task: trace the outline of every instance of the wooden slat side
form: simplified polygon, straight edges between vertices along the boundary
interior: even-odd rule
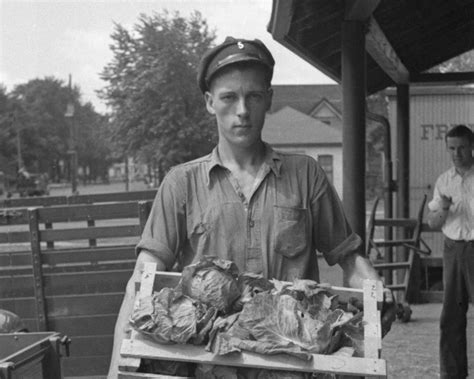
[[[18,315],[23,319],[31,319],[36,317],[35,301],[34,297],[2,298],[0,296],[0,309],[5,309],[10,311]]]
[[[4,232],[0,233],[0,244],[17,243],[29,243],[30,241],[30,232],[28,231],[12,231],[10,232]]]
[[[70,241],[79,240],[115,238],[130,237],[137,237],[140,233],[140,228],[138,224],[136,225],[129,225],[107,226],[64,229],[40,230],[40,237],[41,241]]]
[[[99,293],[95,294],[72,295],[60,295],[46,298],[50,318],[64,318],[78,316],[88,316],[118,314],[124,295],[124,291],[119,293],[113,293],[103,294]]]
[[[138,218],[137,202],[125,202],[121,203],[88,204],[86,204],[64,206],[58,207],[52,207],[38,208],[40,222],[60,222],[85,221],[89,219],[100,220],[127,218]]]
[[[45,264],[54,265],[66,263],[89,262],[107,261],[128,260],[136,260],[135,245],[130,245],[128,246],[111,246],[75,249],[69,249],[49,251],[47,250],[43,251],[43,263]]]
[[[381,319],[380,314],[379,307],[381,307],[383,300],[383,288],[381,282],[372,280],[365,280],[363,286],[364,296],[363,300],[364,310],[364,358],[373,358],[375,359],[380,358],[382,345]]]
[[[61,333],[65,334],[72,339],[77,336],[111,335],[113,335],[115,324],[117,317],[117,313],[113,314],[107,315],[100,315],[96,316],[92,315],[63,318],[50,318],[49,323],[50,329]]]
[[[371,358],[360,358],[313,354],[312,360],[302,360],[286,354],[266,355],[248,352],[243,352],[236,354],[229,354],[221,356],[207,351],[203,347],[186,344],[166,345],[161,345],[145,339],[139,335],[133,340],[124,340],[121,349],[122,356],[127,357],[171,360],[175,361],[200,363],[205,362],[212,364],[242,367],[253,367],[266,369],[305,372],[320,372],[347,375],[374,376],[386,376],[386,364],[384,360]]]
[[[111,293],[124,291],[127,283],[134,269],[131,268],[127,270],[117,270],[90,272],[80,272],[49,275],[45,275],[45,290],[49,296],[70,294],[71,293],[77,294],[96,293]]]
[[[72,196],[68,197],[68,204],[85,204],[113,202],[125,202],[145,200],[152,200],[155,198],[157,190],[144,190],[142,191],[138,191],[120,192],[112,193],[92,194],[86,195]]]
[[[7,267],[26,266],[30,266],[31,268],[32,261],[30,246],[28,246],[28,250],[18,251],[12,251],[5,253],[0,253],[0,270]]]
[[[12,276],[0,277],[0,298],[25,297],[30,297],[34,296],[34,285],[33,274],[29,275],[18,275]]]

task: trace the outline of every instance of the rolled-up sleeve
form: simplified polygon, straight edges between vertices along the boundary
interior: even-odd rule
[[[342,260],[346,255],[351,254],[359,250],[362,244],[362,239],[357,234],[353,232],[345,215],[342,204],[333,186],[329,184],[325,176],[318,183],[319,189],[312,205],[314,222],[313,229],[313,243],[317,250],[322,253],[329,265],[334,265]]]
[[[176,260],[186,236],[184,200],[183,186],[178,185],[176,173],[171,171],[165,178],[160,186],[156,196],[148,219],[145,226],[140,240],[136,247],[137,256],[143,249],[161,259],[168,269],[171,269]]]

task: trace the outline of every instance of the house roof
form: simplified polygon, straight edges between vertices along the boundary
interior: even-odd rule
[[[342,145],[342,131],[329,126],[326,124],[317,120],[312,117],[290,107],[287,106],[274,113],[267,115],[262,135],[263,140],[273,145],[326,145],[330,144]]]
[[[287,106],[306,114],[310,114],[319,103],[325,99],[331,103],[338,112],[341,112],[342,102],[342,93],[340,85],[330,84],[328,85],[272,85],[273,91],[273,98],[270,113],[273,113]]]
[[[341,82],[342,28],[345,20],[365,22],[367,30],[365,39],[366,51],[367,93],[371,94],[395,84],[406,84],[416,82],[440,81],[440,76],[426,74],[427,70],[461,54],[474,49],[474,0],[369,0],[347,1],[321,0],[273,0],[272,14],[268,28],[273,38],[309,62],[337,82]],[[444,80],[460,80],[472,83],[474,75],[467,73],[444,74]]]

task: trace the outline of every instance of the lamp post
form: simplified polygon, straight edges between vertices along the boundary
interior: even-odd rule
[[[70,164],[71,187],[73,196],[78,194],[77,187],[77,153],[75,149],[75,141],[74,116],[75,109],[74,106],[72,92],[72,79],[70,74],[69,77],[69,100],[66,109],[65,116],[68,121],[69,131],[69,148],[68,152]]]
[[[19,170],[23,167],[23,163],[21,147],[21,139],[20,126],[17,120],[16,114],[16,110],[10,114],[11,123],[16,132],[17,158],[18,170]]]

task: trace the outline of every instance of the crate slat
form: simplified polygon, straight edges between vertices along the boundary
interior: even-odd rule
[[[221,356],[210,352],[205,351],[204,347],[187,344],[161,345],[145,339],[141,335],[137,335],[135,339],[124,340],[121,350],[122,355],[128,357],[158,359],[187,362],[206,363],[221,365],[241,367],[252,367],[266,369],[305,372],[319,372],[340,374],[345,375],[386,376],[386,365],[384,360],[379,359],[359,358],[313,354],[312,359],[307,361],[296,358],[286,354],[266,355],[249,352],[243,352]],[[118,368],[122,370],[123,366]]]

